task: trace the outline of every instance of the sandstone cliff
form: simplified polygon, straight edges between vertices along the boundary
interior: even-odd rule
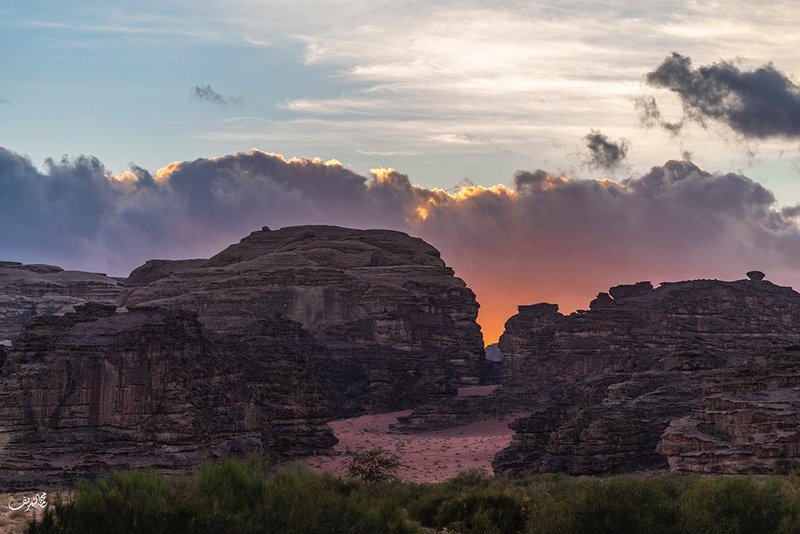
[[[400,232],[313,226],[258,231],[212,258],[174,261],[154,260],[135,270],[125,284],[101,275],[67,273],[58,268],[7,263],[0,266],[0,286],[6,307],[0,322],[13,340],[0,342],[0,487],[28,489],[44,484],[64,484],[120,467],[150,466],[165,472],[194,467],[205,459],[256,452],[282,459],[328,451],[336,441],[326,422],[335,416],[366,411],[388,411],[455,394],[457,386],[477,384],[484,354],[474,295],[428,244]]]
[[[504,355],[504,377],[502,395],[526,406],[531,414],[511,424],[516,434],[510,447],[496,456],[494,467],[500,472],[553,471],[582,474],[665,468],[668,464],[664,453],[670,453],[670,463],[692,469],[690,460],[679,460],[682,449],[674,439],[667,439],[657,451],[662,434],[670,425],[704,407],[705,381],[718,370],[747,364],[755,352],[800,342],[800,295],[790,288],[780,287],[754,276],[752,280],[729,282],[702,280],[663,284],[655,290],[649,282],[614,287],[607,293],[600,293],[587,310],[563,316],[553,304],[520,306],[518,314],[509,319],[499,345]],[[724,430],[714,427],[720,436],[748,432],[745,427]],[[783,371],[768,366],[762,371],[769,375]],[[714,395],[705,401],[707,407],[720,402]],[[700,447],[695,440],[691,445],[684,439],[685,448]],[[685,430],[694,422],[685,421],[679,427]],[[677,426],[671,435],[680,434]],[[736,418],[728,418],[734,426]]]
[[[773,350],[758,354],[745,363],[710,373],[705,381],[701,406],[690,415],[672,421],[659,442],[657,452],[667,457],[670,467],[675,470],[709,473],[775,473],[796,472],[800,465],[800,346],[793,346],[783,350]]]
[[[87,304],[64,316],[34,317],[6,354],[0,370],[0,486],[4,489],[31,489],[53,484],[69,484],[78,479],[97,476],[114,468],[147,466],[166,472],[194,467],[206,459],[257,452],[280,459],[323,451],[337,442],[326,423],[329,417],[320,385],[309,362],[320,348],[297,324],[275,316],[265,317],[240,340],[225,342],[207,340],[195,313],[143,307],[121,314],[114,306]]]
[[[0,261],[0,341],[13,339],[18,335],[26,321],[37,315],[60,313],[70,311],[76,305],[91,301],[95,302],[114,303],[121,293],[123,285],[121,281],[102,274],[88,273],[76,271],[64,271],[62,268],[48,265],[24,265],[18,262]]]
[[[266,315],[277,314],[302,325],[325,349],[316,360],[333,413],[339,417],[365,411],[389,411],[408,407],[432,398],[454,395],[458,386],[478,384],[483,352],[482,337],[476,319],[478,307],[473,293],[443,262],[437,250],[421,240],[393,230],[356,230],[327,226],[301,226],[272,231],[265,227],[207,260],[189,260],[180,262],[152,261],[133,271],[128,280],[128,287],[120,303],[132,309],[142,304],[196,312],[205,331],[222,338],[237,337],[247,332]]]

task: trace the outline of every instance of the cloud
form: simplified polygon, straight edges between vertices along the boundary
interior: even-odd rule
[[[669,50],[689,50],[696,64],[705,65],[717,58],[770,58],[785,72],[800,72],[800,32],[796,32],[800,4],[782,0],[752,8],[752,0],[730,0],[721,10],[718,3],[681,0],[674,4],[622,0],[601,5],[572,0],[557,3],[508,2],[501,9],[486,0],[379,2],[368,8],[359,0],[293,2],[286,0],[220,0],[216,2],[162,2],[144,14],[131,3],[77,13],[66,7],[38,24],[41,35],[93,49],[101,58],[127,48],[131,56],[178,46],[191,57],[206,57],[210,63],[228,56],[217,52],[235,48],[254,57],[223,70],[235,78],[236,73],[257,83],[273,66],[279,74],[261,111],[278,125],[255,127],[207,122],[171,128],[171,137],[187,137],[196,152],[212,145],[230,150],[262,144],[294,153],[334,153],[364,167],[374,159],[357,155],[356,148],[386,152],[425,152],[425,160],[403,162],[420,175],[443,175],[447,160],[471,158],[465,166],[473,179],[487,180],[495,168],[507,174],[514,165],[523,166],[530,155],[556,169],[574,164],[568,152],[553,145],[553,139],[571,147],[591,124],[634,140],[636,150],[629,155],[629,163],[640,171],[664,157],[663,147],[671,140],[660,130],[638,139],[631,117],[630,96],[640,90],[642,74],[655,68]],[[712,159],[716,169],[738,156],[739,148],[727,146],[723,140],[701,133],[690,142],[697,157]],[[494,139],[513,151],[512,157],[501,155],[488,143],[459,144],[428,141],[466,133],[485,139]],[[189,93],[196,82],[200,87],[214,81],[212,88],[226,98],[239,94],[218,77],[178,80]],[[265,50],[252,46],[270,44],[270,61],[251,72],[245,65],[259,63]],[[20,13],[8,24],[31,24],[30,13]],[[672,118],[668,99],[658,96],[664,118]],[[25,147],[38,161],[50,148]],[[57,101],[39,115],[46,117],[59,113]],[[632,48],[624,36],[648,35]],[[79,72],[83,54],[69,54],[77,62],[69,72]],[[124,160],[105,160],[116,169]],[[136,154],[136,158],[152,158],[152,152]],[[40,120],[31,130],[47,128]],[[220,140],[214,145],[195,138]],[[268,135],[275,144],[264,143]]]
[[[683,108],[685,119],[695,122],[704,127],[711,121],[723,123],[745,138],[762,139],[777,137],[791,139],[800,138],[800,87],[771,63],[752,70],[742,70],[732,62],[724,61],[694,68],[689,57],[674,52],[655,70],[647,74],[646,81],[651,86],[668,90],[678,95]],[[636,101],[645,122],[654,123],[667,127],[669,123],[663,123],[655,98]]]
[[[11,102],[10,100],[2,98],[0,98],[0,104],[10,104]]]
[[[116,177],[93,157],[49,160],[41,170],[16,153],[0,148],[0,225],[4,230],[1,259],[62,264],[66,267],[123,274],[150,258],[207,257],[258,228],[305,224],[335,224],[354,227],[399,229],[429,240],[477,293],[486,340],[494,341],[517,305],[541,301],[558,302],[565,311],[586,307],[592,296],[611,285],[646,279],[657,281],[703,277],[740,278],[755,267],[780,284],[800,283],[795,266],[800,260],[800,206],[779,208],[771,191],[742,174],[709,174],[688,161],[671,161],[640,176],[622,181],[579,179],[542,170],[516,172],[509,184],[486,187],[465,182],[448,191],[416,186],[407,175],[392,169],[374,169],[365,177],[332,160],[290,158],[259,151],[173,163],[153,172],[136,166]]]
[[[224,97],[222,94],[216,91],[208,84],[204,86],[194,85],[192,92],[192,97],[204,101],[220,105],[236,104],[241,103],[241,98],[236,98]]]
[[[634,98],[634,106],[639,114],[640,123],[643,127],[648,128],[659,126],[665,130],[673,136],[677,136],[682,132],[685,123],[683,119],[672,122],[664,119],[655,97],[642,95]]]
[[[625,161],[630,147],[630,140],[622,138],[615,142],[611,140],[608,136],[597,130],[593,129],[583,138],[587,151],[584,161],[584,165],[590,169],[612,171],[621,167]]]

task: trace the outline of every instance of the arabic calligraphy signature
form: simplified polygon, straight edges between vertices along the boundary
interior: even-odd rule
[[[43,509],[47,507],[46,496],[46,492],[44,492],[35,494],[30,498],[26,496],[22,500],[21,504],[18,506],[13,505],[14,498],[12,497],[9,501],[9,509],[12,511],[16,511],[25,508],[25,512],[29,511],[32,508],[39,508]]]

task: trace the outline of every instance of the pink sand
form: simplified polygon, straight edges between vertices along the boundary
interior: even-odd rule
[[[404,480],[419,482],[435,482],[442,481],[470,468],[481,468],[492,474],[491,462],[496,453],[510,444],[512,432],[507,425],[519,415],[510,415],[504,418],[490,419],[445,430],[423,432],[412,434],[399,434],[389,433],[389,426],[397,421],[398,416],[408,415],[411,411],[401,411],[333,421],[330,425],[339,440],[333,456],[325,457],[321,456],[308,459],[307,463],[313,468],[332,472],[341,475],[345,474],[346,451],[381,447],[400,454],[403,465],[398,475]]]

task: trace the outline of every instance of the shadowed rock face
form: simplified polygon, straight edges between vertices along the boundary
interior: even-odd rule
[[[295,227],[273,232],[266,229],[255,233],[210,259],[148,262],[132,273],[123,296],[119,281],[98,275],[66,273],[52,266],[0,265],[0,285],[32,299],[66,299],[60,314],[39,316],[43,309],[31,309],[20,335],[21,314],[3,324],[14,333],[13,343],[0,340],[0,489],[30,489],[99,475],[114,468],[146,466],[162,471],[177,471],[196,466],[205,459],[259,452],[281,460],[326,451],[337,441],[326,424],[335,415],[402,408],[456,393],[456,386],[477,384],[483,347],[474,295],[429,245],[400,232],[350,230],[334,227]],[[114,303],[81,304],[86,298]]]
[[[800,464],[800,345],[781,350],[772,350],[756,355],[746,363],[710,373],[706,378],[700,407],[690,415],[673,421],[661,437],[657,451],[667,457],[670,467],[676,470],[709,473],[777,473],[796,472]]]
[[[551,303],[519,307],[519,313],[509,320],[499,345],[504,355],[503,395],[529,407],[531,414],[511,424],[516,434],[510,447],[496,456],[494,467],[501,472],[551,471],[584,474],[665,468],[668,463],[687,469],[736,472],[748,464],[720,461],[715,468],[698,468],[699,462],[681,460],[680,430],[699,423],[678,421],[719,400],[710,400],[706,380],[715,380],[719,370],[749,364],[753,353],[800,342],[800,293],[757,279],[732,282],[698,280],[665,284],[654,290],[648,282],[616,287],[594,299],[589,310],[562,316]],[[741,418],[732,417],[715,422],[718,435],[738,435],[747,430]],[[786,372],[777,366],[761,366],[765,377]],[[668,427],[673,436],[656,449]],[[785,360],[794,369],[796,358]],[[779,469],[777,462],[763,471]]]
[[[207,340],[195,313],[143,307],[126,313],[115,313],[115,307],[90,303],[63,317],[41,316],[33,319],[9,350],[0,368],[0,485],[4,490],[37,488],[45,484],[70,484],[78,479],[97,476],[115,468],[149,467],[168,472],[196,466],[206,459],[257,452],[281,459],[318,452],[334,445],[336,440],[326,424],[328,416],[321,387],[309,362],[320,348],[297,324],[278,317],[265,317],[239,341]]]
[[[428,399],[455,394],[457,386],[478,384],[483,352],[482,337],[476,319],[478,307],[474,295],[442,260],[438,252],[426,242],[392,230],[356,230],[327,226],[303,226],[271,231],[265,227],[207,260],[188,260],[181,262],[151,261],[132,272],[121,304],[132,309],[141,305],[196,311],[205,331],[216,337],[234,338],[248,331],[266,315],[277,314],[302,325],[325,349],[316,361],[335,416],[345,416],[366,411],[385,411],[404,409]]]
[[[24,265],[18,262],[0,261],[0,340],[12,340],[18,335],[26,321],[37,315],[71,312],[73,307],[90,301],[113,304],[122,292],[123,282],[102,274],[88,273],[76,271],[65,271],[59,267],[44,265]]]

